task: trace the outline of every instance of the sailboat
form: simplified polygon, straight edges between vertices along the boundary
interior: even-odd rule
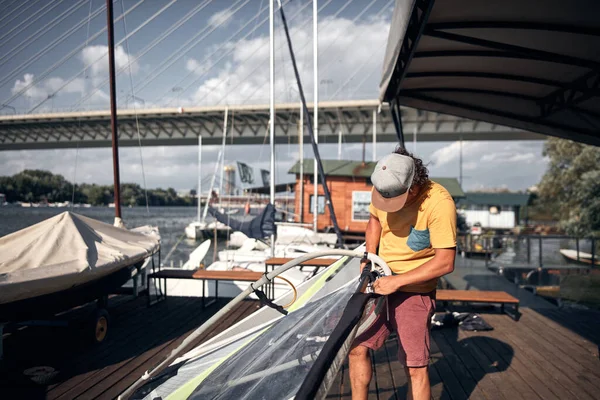
[[[226,107],[224,119],[222,147],[218,155],[214,173],[212,176],[211,182],[203,212],[201,214],[201,181],[202,175],[201,171],[202,159],[202,136],[198,135],[198,162],[197,219],[186,226],[185,231],[186,237],[193,240],[199,240],[213,235],[222,236],[227,234],[230,230],[228,226],[216,220],[208,222],[206,220],[208,210],[208,206],[211,200],[213,192],[216,176],[220,171],[221,181],[218,195],[222,195],[223,165],[225,146],[225,142],[227,133],[228,111]]]
[[[108,314],[105,308],[109,293],[113,293],[153,262],[155,254],[160,254],[160,238],[156,227],[147,226],[129,230],[125,229],[121,216],[115,81],[113,13],[112,1],[107,0],[107,11],[111,112],[112,142],[114,175],[115,219],[114,226],[71,212],[65,212],[37,224],[0,238],[0,339],[4,323],[51,317],[57,313],[99,299],[93,333],[94,339],[99,343],[106,337],[108,326]]]

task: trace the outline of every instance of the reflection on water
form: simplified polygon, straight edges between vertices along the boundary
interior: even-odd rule
[[[490,267],[496,269],[510,281],[528,288],[541,296],[554,299],[561,303],[566,302],[596,307],[600,307],[600,265],[593,268],[586,265],[568,260],[560,253],[561,249],[576,249],[578,244],[581,252],[591,253],[592,242],[588,239],[558,238],[533,237],[528,239],[526,237],[504,238],[503,251],[490,263]]]
[[[177,242],[179,243],[166,262],[167,266],[172,261],[175,267],[187,261],[188,255],[201,243],[185,238],[184,229],[190,222],[196,218],[196,209],[192,207],[151,207],[148,213],[144,207],[122,208],[123,219],[127,227],[135,227],[143,225],[151,225],[159,227],[161,238],[161,249],[163,260]],[[32,225],[71,209],[68,208],[29,208],[6,206],[0,208],[0,237]],[[112,224],[114,220],[114,208],[102,207],[93,207],[89,208],[75,208],[74,212],[103,222]],[[206,262],[210,263],[213,259],[213,245],[206,257]],[[218,245],[219,250],[224,247],[224,243]]]

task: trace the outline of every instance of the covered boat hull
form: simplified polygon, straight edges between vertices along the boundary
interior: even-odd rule
[[[35,319],[40,319],[50,317],[56,314],[93,301],[106,295],[113,293],[127,282],[131,277],[137,267],[142,267],[143,261],[138,264],[121,268],[109,274],[71,288],[35,297],[4,304],[0,304],[0,322],[14,322]]]

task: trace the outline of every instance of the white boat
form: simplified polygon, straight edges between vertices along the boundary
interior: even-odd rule
[[[160,242],[157,228],[141,227],[134,230],[127,230],[70,212],[65,212],[34,225],[0,238],[0,321],[17,321],[33,318],[37,315],[47,316],[99,298],[119,288],[141,269],[146,261],[159,250]]]
[[[560,252],[567,260],[587,264],[592,264],[592,254],[580,251],[578,254],[577,250],[569,249],[560,249]],[[594,254],[593,260],[594,258],[594,264],[598,265],[600,261],[598,256]]]
[[[221,237],[225,235],[232,230],[229,227],[222,223],[217,221],[208,222],[198,221],[194,221],[186,226],[185,231],[186,237],[193,240],[199,240],[210,237],[213,237],[216,231],[217,236]]]
[[[320,233],[299,224],[291,223],[286,223],[276,222],[277,228],[277,244],[291,244],[326,245],[335,246],[337,239],[336,233]],[[230,247],[240,247],[245,243],[248,238],[246,235],[241,232],[236,231],[231,233],[228,243]]]

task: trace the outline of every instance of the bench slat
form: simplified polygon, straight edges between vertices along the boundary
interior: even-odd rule
[[[179,279],[201,279],[212,280],[235,281],[255,281],[259,279],[263,276],[263,273],[251,271],[218,271],[196,270],[178,270],[171,269],[167,270],[162,270],[149,275],[150,278]]]
[[[318,258],[312,260],[306,261],[300,264],[300,266],[311,266],[326,267],[337,261],[337,259],[329,258]],[[295,258],[288,258],[274,257],[266,260],[265,263],[266,265],[277,266],[282,265],[294,259]]]
[[[436,301],[456,301],[473,302],[496,303],[503,303],[518,304],[520,300],[503,291],[490,291],[468,290],[437,290],[436,295]]]

